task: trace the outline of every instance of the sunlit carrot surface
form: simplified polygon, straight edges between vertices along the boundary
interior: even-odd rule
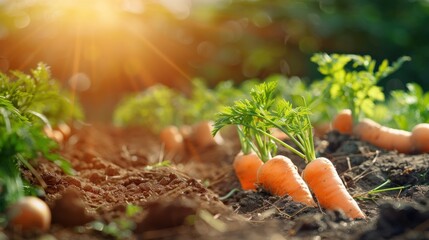
[[[352,113],[350,109],[343,109],[337,114],[332,122],[332,128],[337,131],[344,134],[352,134],[353,132],[353,124]]]
[[[263,165],[260,168],[257,175],[258,177],[258,184],[271,193],[278,196],[284,196],[286,195],[291,196],[294,201],[302,203],[309,206],[316,206],[307,184],[303,180],[298,172],[297,168],[290,159],[284,156],[278,155],[269,160]]]
[[[326,209],[343,211],[347,216],[354,219],[359,218],[365,218],[365,214],[362,212],[357,203],[349,193],[343,183],[331,161],[325,158],[317,158],[311,161],[305,168],[302,174],[303,178],[317,198],[319,204]]]
[[[259,168],[263,165],[263,161],[260,159],[256,153],[252,152],[248,154],[243,154],[241,151],[234,159],[233,166],[235,173],[239,180],[243,190],[255,190],[257,187],[256,182],[257,184],[257,172]]]

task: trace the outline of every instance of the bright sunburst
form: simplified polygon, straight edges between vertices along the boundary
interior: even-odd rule
[[[27,70],[31,68],[38,62],[42,61],[52,66],[53,75],[58,77],[70,87],[78,92],[82,98],[95,108],[105,103],[121,97],[119,93],[129,90],[139,90],[159,82],[169,83],[173,85],[179,85],[185,83],[189,78],[183,69],[183,65],[171,58],[181,54],[176,48],[159,33],[157,24],[162,24],[168,18],[154,19],[158,15],[169,9],[180,18],[186,17],[191,2],[187,0],[181,0],[171,4],[167,1],[117,0],[66,0],[56,1],[48,0],[16,1],[8,0],[3,6],[5,14],[14,14],[15,19],[11,24],[16,30],[7,34],[10,35],[16,34],[11,41],[3,43],[9,45],[2,55],[10,60],[11,68]],[[165,71],[174,72],[177,77],[173,80]],[[165,4],[166,8],[160,8],[161,4]]]

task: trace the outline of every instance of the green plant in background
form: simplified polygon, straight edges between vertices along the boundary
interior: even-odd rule
[[[389,109],[390,113],[386,115],[389,117],[382,119],[388,125],[395,124],[391,127],[396,127],[400,129],[407,130],[411,130],[416,124],[423,123],[429,123],[429,92],[424,92],[421,86],[415,83],[410,83],[406,85],[407,87],[407,91],[403,90],[395,90],[390,93],[391,96],[385,106]]]
[[[209,88],[201,79],[193,79],[189,95],[160,84],[151,87],[137,94],[132,94],[126,97],[119,103],[114,112],[113,119],[114,124],[121,126],[139,125],[147,127],[151,129],[155,132],[159,132],[164,127],[171,125],[180,126],[186,124],[193,124],[203,120],[211,120],[216,112],[226,103],[230,103],[243,96],[243,92],[235,87],[231,81],[223,81],[213,88]]]
[[[337,109],[347,108],[351,109],[354,122],[357,122],[362,116],[371,117],[374,115],[375,101],[384,101],[385,97],[381,87],[377,85],[379,81],[397,70],[405,61],[409,61],[410,57],[401,57],[390,66],[386,59],[376,68],[376,61],[369,56],[363,56],[348,54],[332,54],[320,53],[315,55],[310,59],[317,64],[319,72],[325,77],[321,81],[314,83],[319,88],[323,90],[321,99],[324,99]]]
[[[227,104],[230,104],[239,99],[248,97],[250,90],[246,91],[256,82],[249,82],[240,86],[235,86],[232,81],[224,81],[220,82],[211,89],[202,79],[193,79],[192,82],[191,95],[187,98],[186,109],[186,117],[185,124],[193,124],[203,120],[212,120],[216,112],[217,112]]]
[[[186,101],[185,97],[174,90],[163,85],[159,84],[151,87],[139,93],[130,95],[123,99],[116,108],[113,115],[113,120],[114,124],[121,126],[139,125],[144,126],[156,132],[160,131],[165,126],[172,124],[180,126],[182,123],[185,109],[184,106]],[[177,109],[181,109],[180,113]]]

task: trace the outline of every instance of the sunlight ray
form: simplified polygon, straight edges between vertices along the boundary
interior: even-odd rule
[[[155,53],[170,66],[189,82],[191,79],[191,77],[175,63],[165,54],[157,47],[151,42],[142,34],[140,32],[132,31],[130,28],[130,32],[133,32],[139,40],[140,40],[151,50]]]

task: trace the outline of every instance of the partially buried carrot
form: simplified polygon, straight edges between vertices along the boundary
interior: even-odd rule
[[[429,152],[429,123],[420,123],[415,126],[412,130],[411,140],[419,152]]]
[[[307,184],[304,181],[299,174],[297,168],[290,159],[284,156],[278,155],[267,161],[264,165],[262,165],[259,169],[257,174],[258,184],[271,193],[275,195],[281,196],[290,195],[294,201],[299,202],[305,204],[309,206],[316,206]]]
[[[174,154],[179,154],[183,152],[184,150],[184,140],[179,130],[176,126],[169,126],[167,127],[166,127],[161,131],[159,136],[162,143],[164,144],[164,148],[166,152]]]
[[[241,186],[243,190],[255,190],[257,187],[257,172],[259,167],[263,165],[263,161],[261,160],[259,152],[257,153],[251,149],[254,147],[249,139],[250,135],[246,128],[240,126],[236,126],[237,131],[241,147],[241,151],[235,156],[233,163],[233,167],[236,175],[240,182]]]
[[[349,135],[353,133],[353,126],[352,111],[349,109],[343,109],[336,115],[332,122],[332,128],[343,134],[349,134]]]
[[[244,155],[241,151],[234,159],[233,163],[233,167],[236,175],[240,182],[241,186],[243,190],[252,190],[256,189],[257,176],[257,172],[260,167],[263,163],[256,153],[252,152]]]
[[[414,146],[411,140],[411,133],[407,131],[403,130],[395,129],[383,126],[374,121],[367,118],[362,120],[354,127],[353,131],[354,135],[358,136],[362,140],[370,143],[378,147],[388,150],[396,150],[402,153],[409,153],[415,151]]]
[[[335,210],[341,210],[349,217],[354,219],[359,218],[365,218],[365,214],[360,209],[357,203],[349,193],[340,178],[334,166],[331,161],[325,158],[317,158],[308,163],[302,174],[303,178],[315,195],[320,205],[326,209]]]
[[[224,140],[220,134],[217,134],[213,136],[212,137],[211,133],[213,129],[213,122],[211,121],[202,121],[192,126],[192,129],[189,137],[196,147],[202,149],[222,144]]]

